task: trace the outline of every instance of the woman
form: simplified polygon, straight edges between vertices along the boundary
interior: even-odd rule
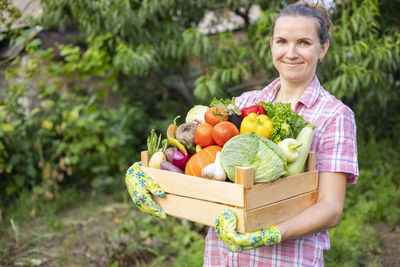
[[[206,238],[204,261],[204,266],[320,266],[324,263],[323,252],[329,248],[329,237],[327,229],[338,226],[343,208],[346,185],[356,183],[358,176],[356,137],[356,128],[353,111],[322,88],[315,74],[318,61],[322,61],[329,47],[328,33],[332,25],[327,11],[323,7],[300,3],[286,7],[278,16],[272,28],[270,43],[274,64],[279,73],[279,77],[264,89],[245,93],[236,98],[236,104],[240,107],[250,106],[260,101],[290,103],[293,110],[302,116],[307,121],[316,126],[311,151],[317,152],[317,168],[319,172],[319,192],[317,203],[291,219],[257,232],[240,234],[235,233],[236,215],[228,209],[216,219],[216,228],[210,228]],[[159,197],[165,193],[138,169],[138,165],[134,164],[128,171],[126,179],[129,191],[135,203],[141,210],[160,217],[165,217],[165,213],[158,207],[146,192],[146,188]]]
[[[302,3],[296,3],[285,8],[278,16],[273,26],[270,42],[274,65],[280,76],[263,90],[247,92],[236,98],[236,104],[240,107],[253,105],[260,101],[290,103],[293,110],[309,122],[316,126],[311,151],[317,152],[317,168],[319,172],[319,193],[317,203],[291,219],[254,233],[236,234],[235,214],[228,210],[217,219],[216,230],[210,229],[207,235],[204,262],[204,266],[318,266],[324,265],[323,252],[329,248],[329,236],[327,230],[338,225],[342,213],[346,189],[346,185],[356,183],[358,176],[358,170],[356,136],[356,127],[353,112],[340,101],[323,89],[316,76],[317,61],[322,61],[328,50],[330,42],[327,36],[332,25],[327,10],[321,6]],[[236,253],[229,250],[244,251]]]

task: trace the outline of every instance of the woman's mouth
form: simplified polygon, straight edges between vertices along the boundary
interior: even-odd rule
[[[304,63],[302,62],[288,62],[282,61],[282,63],[288,67],[292,68],[300,66],[300,65]]]

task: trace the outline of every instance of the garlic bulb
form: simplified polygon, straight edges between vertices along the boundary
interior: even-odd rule
[[[219,180],[220,181],[224,181],[226,178],[226,174],[224,170],[221,165],[220,160],[220,152],[218,151],[216,155],[216,157],[215,162],[210,164],[206,166],[202,169],[202,177],[209,179]]]

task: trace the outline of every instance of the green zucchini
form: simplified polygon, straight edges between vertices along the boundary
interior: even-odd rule
[[[288,164],[288,169],[287,176],[298,174],[304,172],[305,166],[306,161],[309,154],[312,141],[313,140],[314,130],[313,131],[314,126],[309,124],[302,128],[302,129],[296,138],[296,140],[302,144],[298,149],[299,153],[299,155],[297,159],[293,162]]]

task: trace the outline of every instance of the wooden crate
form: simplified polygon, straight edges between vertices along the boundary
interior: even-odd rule
[[[316,168],[316,156],[314,152],[309,154],[306,172],[304,173],[279,179],[269,183],[254,184],[254,172],[252,168],[236,167],[236,183],[224,181],[216,181],[172,172],[148,167],[148,152],[144,150],[141,154],[142,166],[142,171],[151,177],[167,193],[165,198],[154,197],[156,201],[165,212],[170,215],[207,225],[214,226],[215,219],[223,209],[228,208],[236,212],[238,218],[237,233],[252,232],[283,221],[296,215],[316,202],[318,193],[318,172]]]

